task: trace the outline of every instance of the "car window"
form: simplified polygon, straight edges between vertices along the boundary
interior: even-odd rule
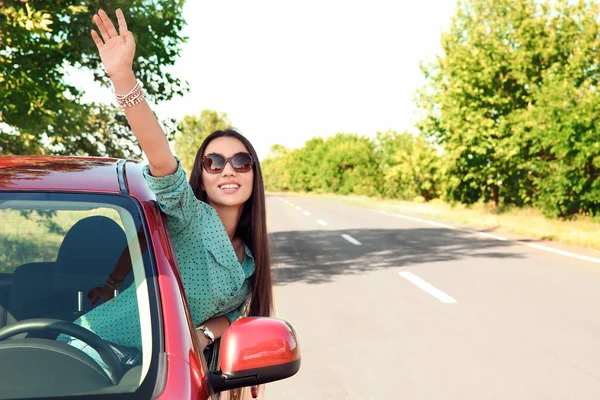
[[[118,393],[137,391],[150,369],[153,349],[151,305],[148,278],[152,276],[151,260],[144,234],[142,219],[133,200],[120,196],[63,194],[0,194],[0,371],[2,388],[0,398]],[[126,278],[119,290],[110,292],[111,298],[93,303],[92,289],[103,286],[107,277],[114,269],[119,259],[124,260]],[[34,321],[37,325],[3,339],[3,332],[16,327],[22,327]],[[99,338],[78,337],[68,329],[74,325],[86,332],[92,332]],[[106,344],[113,353],[107,361]],[[28,368],[14,367],[28,363]],[[39,384],[28,385],[32,380]]]

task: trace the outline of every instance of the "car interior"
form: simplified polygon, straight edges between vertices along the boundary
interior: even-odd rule
[[[102,286],[128,244],[128,239],[124,229],[113,218],[92,213],[72,224],[62,239],[54,260],[25,262],[10,269],[3,268],[0,257],[0,388],[0,398],[47,396],[52,395],[68,395],[78,393],[111,393],[135,391],[139,386],[144,370],[148,370],[148,365],[134,367],[126,372],[120,370],[121,366],[105,340],[86,329],[72,323],[77,318],[93,308],[87,296],[88,291],[95,287]],[[96,350],[110,368],[113,376],[109,376],[92,358],[82,351],[56,339],[60,333],[77,337]],[[121,291],[130,286],[140,274],[132,271],[124,282]],[[11,241],[0,234],[0,248],[10,246]],[[19,243],[26,252],[27,237],[22,237]],[[148,254],[144,254],[141,263],[148,262]]]

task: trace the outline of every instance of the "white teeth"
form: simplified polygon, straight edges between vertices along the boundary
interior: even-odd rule
[[[232,184],[228,184],[220,186],[222,190],[223,189],[238,189],[239,187],[238,185]]]

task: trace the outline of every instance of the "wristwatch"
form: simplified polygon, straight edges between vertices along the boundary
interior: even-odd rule
[[[214,341],[214,335],[210,329],[208,327],[204,326],[199,326],[198,329],[202,331],[204,335],[209,341],[209,345],[213,343]]]

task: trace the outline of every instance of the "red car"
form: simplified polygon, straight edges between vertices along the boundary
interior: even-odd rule
[[[0,156],[0,399],[63,396],[78,398],[109,398],[121,394],[135,394],[135,398],[159,399],[218,399],[224,390],[258,385],[292,376],[300,369],[300,356],[296,333],[287,322],[274,318],[243,318],[232,324],[217,346],[204,354],[199,353],[193,326],[165,220],[143,178],[141,164],[123,160],[101,158]],[[72,322],[93,308],[87,296],[90,289],[102,285],[126,249],[132,272],[117,295],[130,295],[136,298],[142,347],[141,356],[132,368],[123,368],[118,355],[100,336]],[[109,375],[82,349],[57,340],[59,334],[76,337],[99,354],[110,370]],[[106,322],[111,329],[120,330],[119,321],[133,316],[116,310],[114,320]]]

